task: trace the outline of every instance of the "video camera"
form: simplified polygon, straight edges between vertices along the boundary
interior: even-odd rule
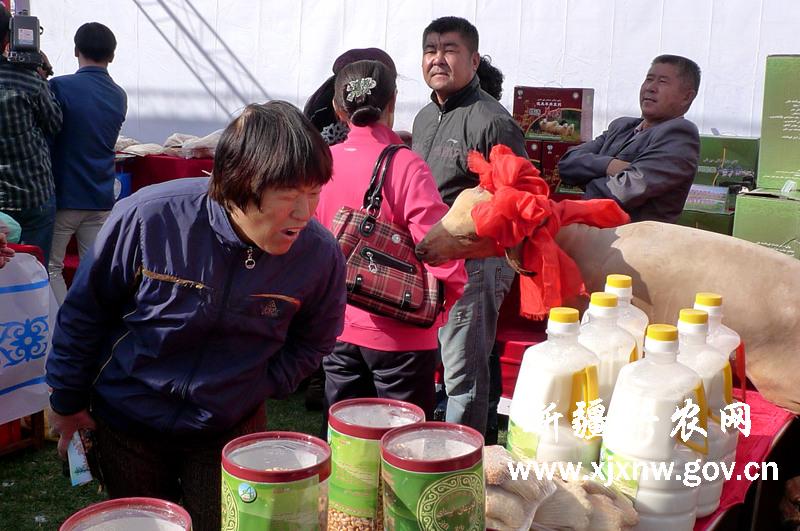
[[[41,30],[38,17],[29,15],[28,6],[19,4],[28,4],[28,2],[18,1],[10,19],[9,34],[9,46],[7,57],[8,62],[32,68],[43,67],[45,62],[40,50],[40,38]]]

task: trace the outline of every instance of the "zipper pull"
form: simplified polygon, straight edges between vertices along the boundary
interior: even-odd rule
[[[378,272],[378,268],[374,260],[374,256],[372,252],[368,251],[365,253],[368,260],[368,269],[370,273],[375,274]]]
[[[254,257],[253,259],[253,255],[254,251],[252,247],[248,247],[247,250],[247,256],[244,262],[245,267],[249,270],[251,270],[255,267],[256,263]]]
[[[438,115],[438,118],[437,123],[440,123],[443,115],[443,112],[440,111]]]

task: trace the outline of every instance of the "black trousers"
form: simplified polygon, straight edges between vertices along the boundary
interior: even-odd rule
[[[325,388],[326,404],[324,411],[324,430],[327,430],[327,407],[345,399],[375,397],[403,400],[418,406],[424,411],[428,420],[432,420],[435,403],[434,372],[437,364],[437,349],[416,351],[381,351],[338,341],[333,352],[322,360],[326,378]]]
[[[221,524],[221,451],[225,444],[236,437],[266,430],[265,406],[263,405],[226,433],[211,436],[161,437],[143,437],[114,430],[98,418],[95,439],[98,460],[104,482],[110,498],[135,497],[141,496],[158,498],[182,504],[191,515],[193,531],[219,531]]]

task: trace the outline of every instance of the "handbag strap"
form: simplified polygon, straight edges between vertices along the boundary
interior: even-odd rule
[[[363,206],[364,210],[372,217],[376,218],[380,211],[382,200],[382,187],[388,170],[396,152],[408,147],[402,144],[392,144],[385,147],[381,152],[374,166],[369,185],[364,197]]]

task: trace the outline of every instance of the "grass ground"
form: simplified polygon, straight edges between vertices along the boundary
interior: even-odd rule
[[[104,494],[98,492],[97,482],[71,488],[68,478],[62,474],[62,465],[57,455],[55,442],[48,442],[41,450],[29,449],[0,457],[0,531],[57,530],[60,524],[73,513],[86,506],[105,499]],[[282,401],[267,401],[267,425],[270,430],[283,430],[301,432],[318,435],[321,424],[321,412],[308,412],[304,406],[303,393],[297,393]],[[505,432],[501,430],[499,444],[505,443]]]
[[[0,531],[57,530],[60,524],[69,516],[85,506],[105,499],[105,495],[98,492],[97,482],[71,488],[69,479],[62,474],[62,464],[57,455],[55,442],[47,442],[41,450],[28,449],[0,457]],[[268,429],[296,431],[318,435],[321,424],[321,412],[307,412],[304,406],[303,393],[298,393],[282,401],[267,401]]]

